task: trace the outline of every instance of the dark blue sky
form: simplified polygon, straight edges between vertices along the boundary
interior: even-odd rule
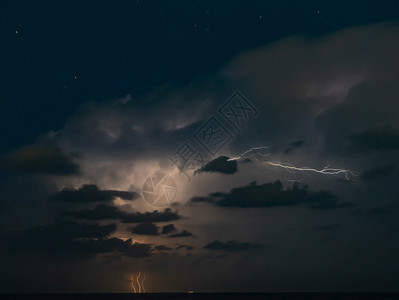
[[[393,1],[191,1],[137,1],[38,1],[3,1],[1,5],[1,63],[2,83],[1,104],[1,153],[33,141],[37,135],[52,130],[58,130],[78,105],[90,99],[100,100],[121,97],[127,94],[140,95],[162,84],[184,85],[197,76],[211,73],[243,50],[264,45],[272,41],[296,34],[306,35],[312,37],[346,27],[396,19],[399,13],[399,4]]]

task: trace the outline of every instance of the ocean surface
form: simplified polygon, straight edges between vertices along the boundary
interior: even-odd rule
[[[399,299],[399,293],[195,293],[191,294],[187,293],[157,293],[135,294],[76,294],[73,293],[69,294],[0,294],[0,300],[9,300],[7,299],[18,300],[30,299],[47,300],[51,299],[60,300],[82,299],[95,300],[124,300],[135,299],[139,300],[162,299],[176,299],[180,300],[199,299],[254,299],[279,300],[290,300],[301,299],[318,300],[316,299],[328,300],[339,299],[337,300],[356,299],[362,300],[381,299],[386,300]]]

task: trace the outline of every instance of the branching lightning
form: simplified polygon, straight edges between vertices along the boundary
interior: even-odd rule
[[[136,279],[137,280],[134,280],[134,272],[132,275],[131,280],[131,284],[133,291],[133,293],[145,293],[146,291],[144,286],[144,282],[146,278],[144,272],[139,271],[137,276]],[[139,279],[141,276],[141,274],[143,274],[143,278],[141,282],[141,284]],[[137,289],[136,290],[135,283],[136,281],[137,285]]]
[[[282,168],[293,171],[309,172],[313,172],[326,175],[337,175],[344,174],[347,180],[351,180],[350,175],[354,176],[358,176],[358,174],[350,170],[343,169],[331,168],[327,165],[327,166],[320,170],[314,169],[315,168],[303,167],[297,167],[282,163],[266,161],[267,162],[263,162],[263,164],[268,164],[273,166]]]
[[[245,155],[255,150],[267,149],[269,147],[265,146],[260,146],[258,147],[254,147],[246,151],[241,154],[240,155],[240,156],[229,159],[228,160],[228,161],[232,161],[237,160],[243,158],[244,158]],[[269,154],[266,154],[266,155],[259,152],[257,152],[255,153],[245,157],[246,158],[251,157],[255,155],[267,156]]]
[[[306,174],[312,173],[316,173],[324,175],[330,175],[334,176],[345,175],[346,180],[350,181],[352,177],[356,177],[360,175],[355,172],[347,169],[332,168],[328,165],[320,170],[315,168],[307,167],[299,167],[291,165],[287,163],[269,161],[265,161],[264,158],[270,154],[268,153],[264,154],[259,151],[257,151],[249,155],[248,154],[256,150],[267,149],[267,146],[261,146],[257,147],[253,147],[239,155],[241,156],[228,159],[228,161],[232,161],[255,156],[260,156],[263,161],[264,166],[268,165],[284,169],[290,172],[302,172]]]

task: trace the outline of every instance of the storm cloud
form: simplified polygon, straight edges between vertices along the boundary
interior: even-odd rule
[[[3,164],[9,169],[15,172],[28,173],[36,173],[60,175],[75,175],[79,174],[80,169],[78,164],[74,163],[71,158],[71,157],[64,154],[60,148],[56,146],[46,145],[30,145],[18,149],[11,153],[10,153],[3,157]]]
[[[110,201],[117,197],[119,197],[125,200],[133,200],[139,197],[138,193],[133,192],[112,190],[99,190],[96,185],[83,185],[80,189],[76,190],[72,189],[65,189],[52,196],[49,200],[58,201],[62,201],[71,203],[76,202],[103,202]]]
[[[255,181],[245,186],[234,188],[229,192],[217,192],[204,197],[200,196],[194,197],[190,199],[190,203],[196,203],[200,202],[211,203],[218,206],[225,207],[240,207],[244,208],[255,207],[266,207],[289,206],[293,206],[306,203],[313,209],[329,209],[352,206],[352,204],[348,202],[340,203],[334,194],[328,191],[310,192],[306,186],[302,187],[295,183],[292,188],[284,189],[282,184],[279,180],[274,182],[268,183],[258,185]]]
[[[128,228],[129,231],[135,234],[144,235],[150,235],[155,236],[159,235],[159,227],[152,223],[141,223],[133,227]]]
[[[229,157],[223,156],[219,156],[221,157],[216,158],[213,160],[204,165],[203,167],[196,171],[196,173],[210,172],[211,173],[215,172],[225,174],[234,174],[238,170],[237,166],[238,164],[236,160],[229,160]]]
[[[124,240],[109,237],[116,229],[116,224],[102,225],[94,224],[80,223],[59,219],[52,223],[23,230],[5,232],[1,237],[3,244],[0,248],[3,252],[7,253],[11,252],[16,253],[25,253],[45,255],[54,255],[58,257],[81,259],[82,258],[93,257],[98,254],[118,251],[127,256],[134,257],[146,257],[151,255],[150,246],[146,244],[132,243],[132,240]]]
[[[170,208],[164,209],[166,210],[160,212],[156,210],[152,212],[147,212],[143,213],[139,212],[128,212],[120,210],[118,207],[101,204],[92,209],[77,211],[72,211],[66,212],[62,215],[71,217],[76,219],[97,220],[111,220],[109,219],[119,220],[125,223],[135,223],[158,222],[167,222],[180,219],[181,217],[176,210],[174,213]]]

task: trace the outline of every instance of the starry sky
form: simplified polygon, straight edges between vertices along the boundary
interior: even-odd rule
[[[399,175],[399,4],[394,1],[231,1],[189,1],[122,0],[113,1],[3,1],[0,5],[1,70],[0,117],[0,292],[132,292],[136,291],[159,292],[324,292],[329,291],[398,292],[399,264],[399,192],[397,186]]]

